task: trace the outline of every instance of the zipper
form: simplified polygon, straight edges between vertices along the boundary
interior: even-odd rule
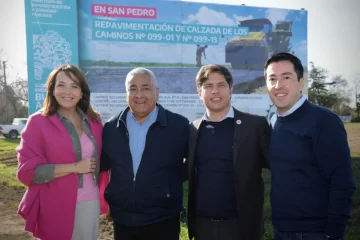
[[[148,133],[153,126],[154,126],[156,122],[154,122],[149,128],[146,134],[145,138],[145,142],[144,149],[142,155],[140,159],[139,165],[136,173],[134,173],[133,184],[133,208],[135,211],[135,198],[136,182],[136,178],[137,174],[139,171],[141,164],[143,153],[144,153],[146,149],[146,145]],[[127,133],[128,141],[129,139],[129,133],[127,127],[126,128]],[[134,222],[136,218],[134,214],[133,219]],[[125,126],[127,125],[124,122]]]
[[[133,207],[133,211],[135,208],[135,195],[136,179],[136,174],[132,173],[134,174],[133,177],[133,195],[132,199]],[[129,144],[129,132],[126,124],[122,119],[121,121],[124,125],[126,131],[126,135],[128,140],[128,146]],[[133,216],[133,221],[135,221],[136,217],[135,218],[135,213]],[[130,153],[131,155],[131,150]]]
[[[135,194],[136,180],[136,174],[133,179],[133,200],[132,198],[133,202],[133,210],[135,210]],[[134,223],[136,219],[135,214],[134,213],[133,218]]]

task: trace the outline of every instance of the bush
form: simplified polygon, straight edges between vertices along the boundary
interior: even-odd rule
[[[351,122],[360,122],[360,117],[353,117]]]

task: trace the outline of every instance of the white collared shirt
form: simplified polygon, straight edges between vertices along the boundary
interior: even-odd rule
[[[277,118],[280,117],[284,117],[288,116],[294,112],[300,107],[301,107],[306,100],[306,98],[302,95],[300,99],[287,111],[282,115],[281,116],[277,109],[276,112],[277,113],[273,115],[270,121],[272,127],[273,126],[274,128]]]
[[[227,118],[234,118],[234,111],[233,107],[230,107],[229,111],[228,112],[224,117],[225,118],[223,118],[219,121],[217,122],[220,122]],[[215,121],[209,120],[208,115],[207,117],[207,113],[205,113],[204,116],[204,120],[212,122],[216,122]]]

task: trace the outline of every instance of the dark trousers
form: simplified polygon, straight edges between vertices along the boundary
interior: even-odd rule
[[[224,220],[217,220],[209,218],[202,217],[200,216],[196,216],[195,223],[195,227],[194,232],[195,240],[241,240],[241,237],[239,227],[240,223],[239,218],[235,217]]]
[[[280,232],[276,230],[274,230],[275,238],[275,240],[324,240],[325,238],[325,234],[320,232]]]
[[[180,228],[180,224],[179,215],[156,223],[144,226],[128,226],[114,223],[114,240],[145,240],[143,239],[150,240],[179,240]]]

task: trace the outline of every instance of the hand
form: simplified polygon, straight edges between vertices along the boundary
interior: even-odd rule
[[[87,158],[89,159],[84,159],[78,162],[74,163],[75,169],[75,173],[82,173],[80,174],[90,173],[94,172],[96,167],[96,159],[94,158]]]

